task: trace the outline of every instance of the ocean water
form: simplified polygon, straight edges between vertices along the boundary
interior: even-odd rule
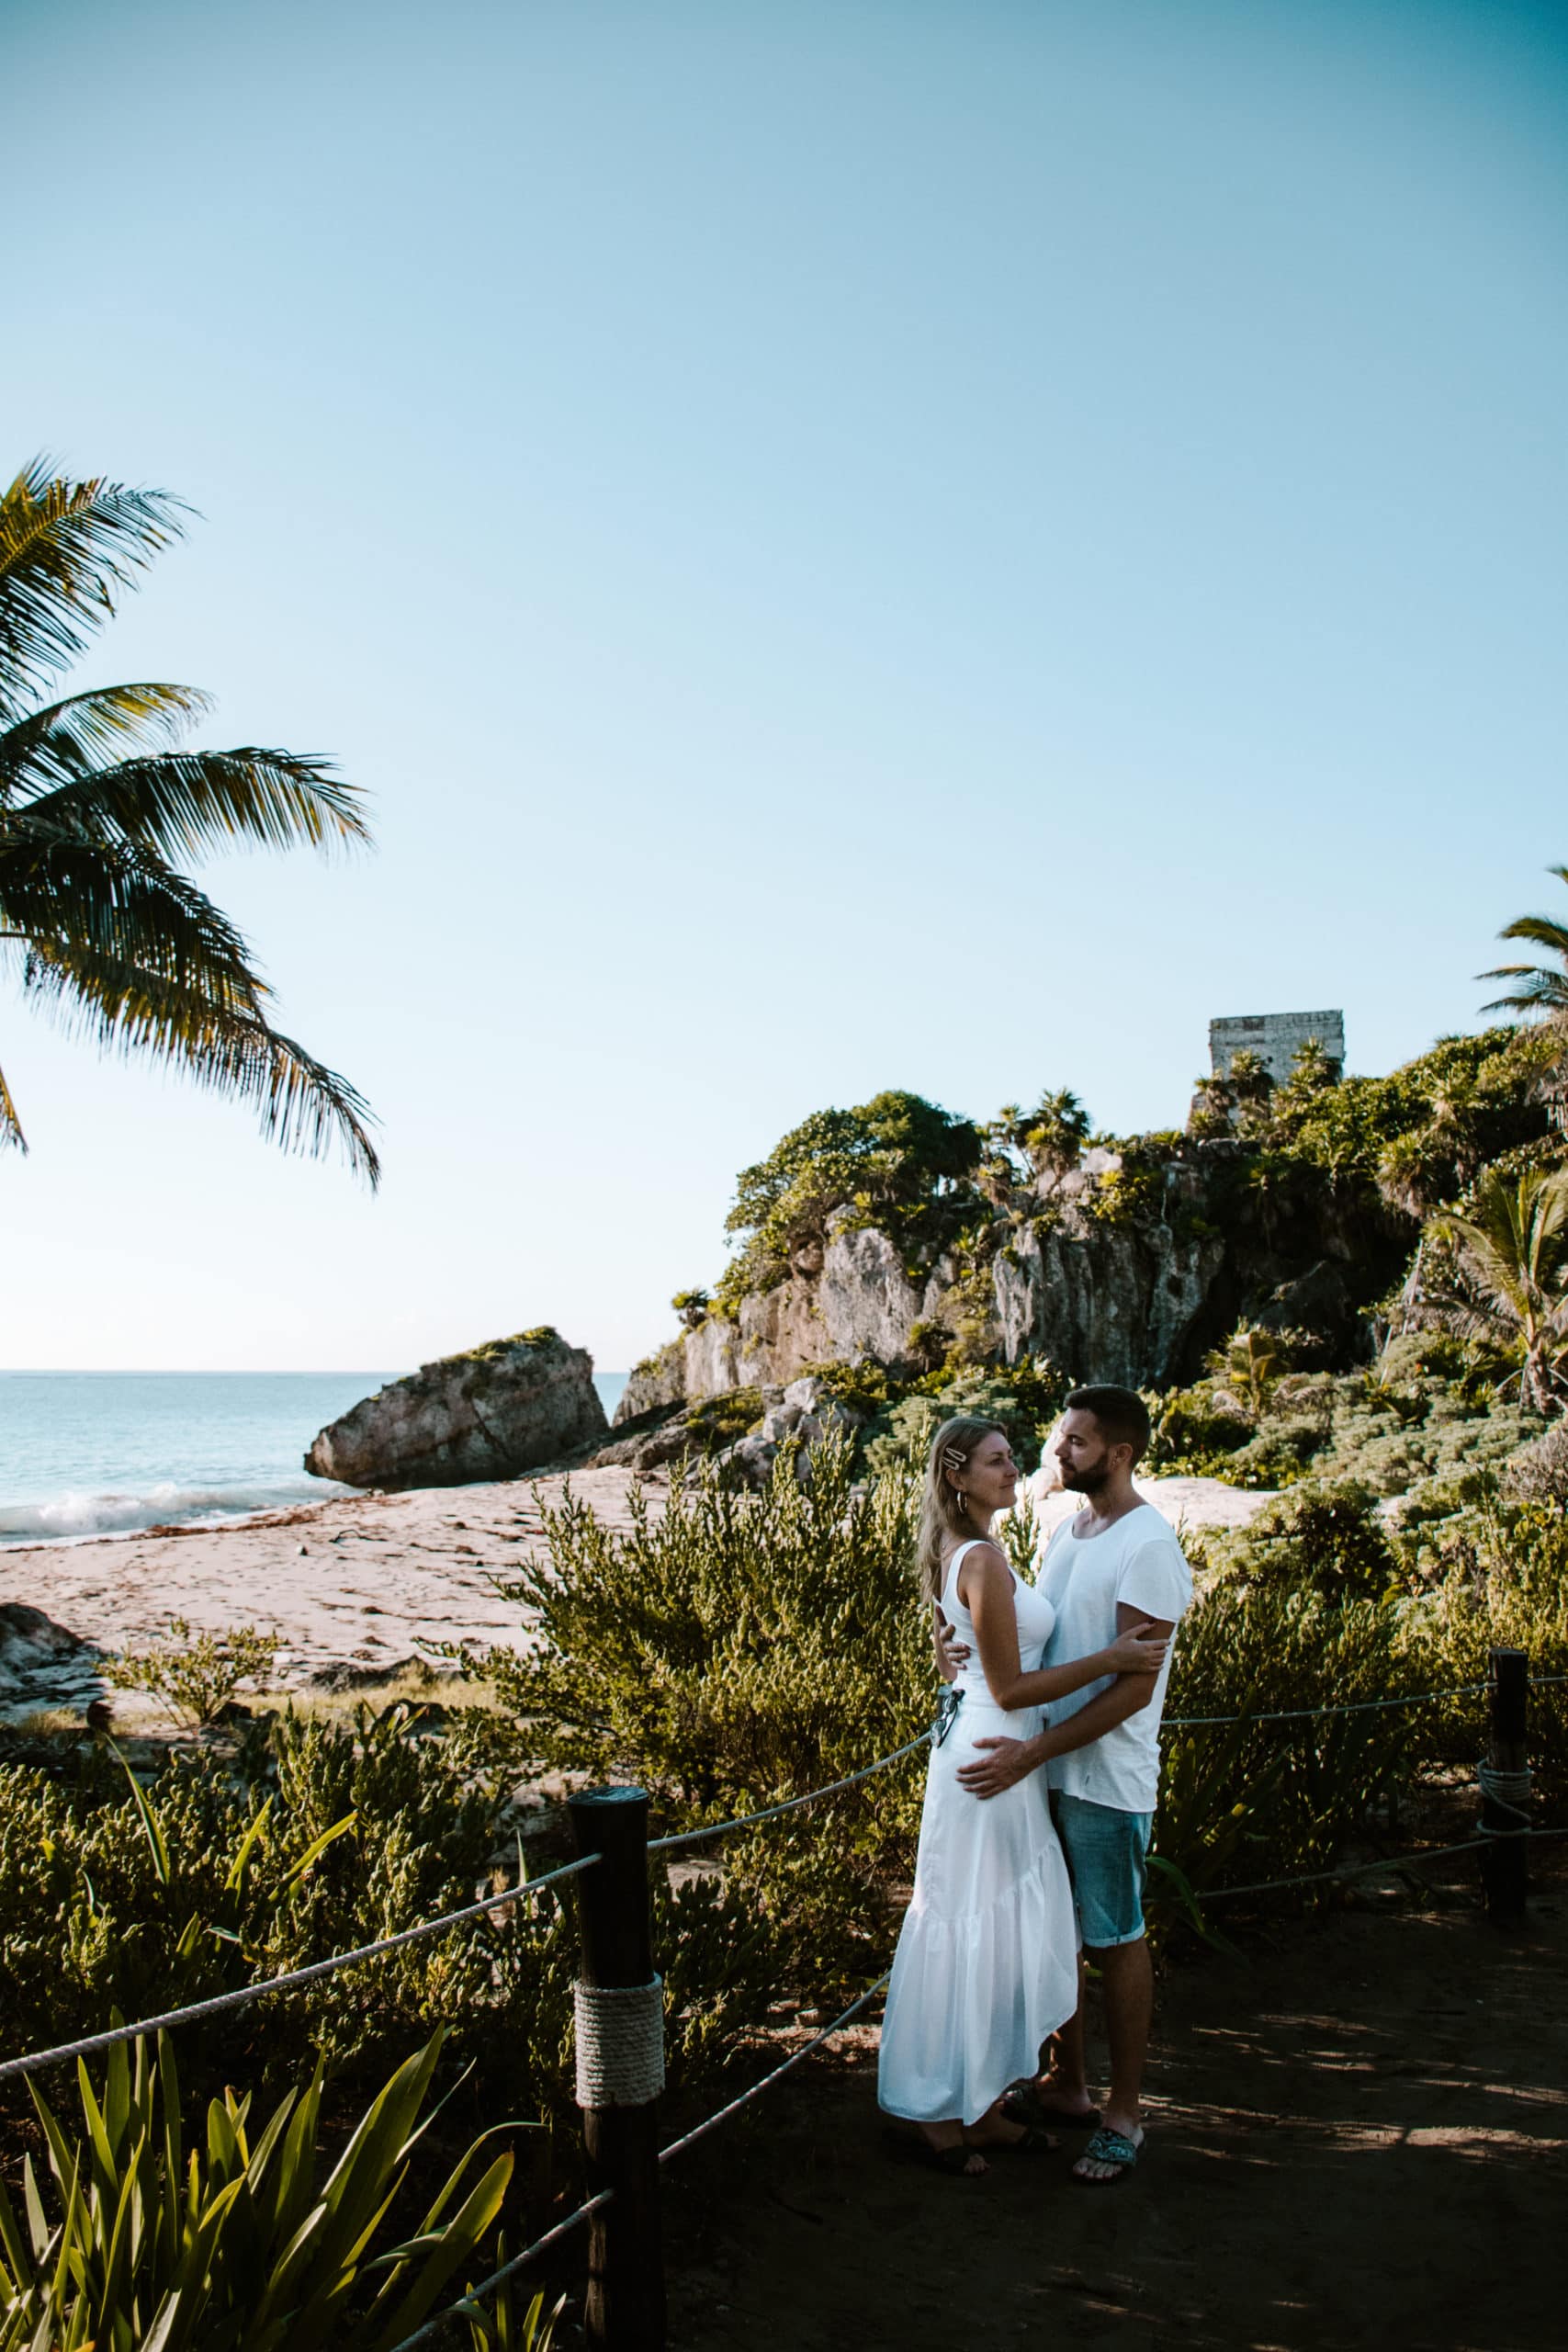
[[[301,1458],[319,1429],[398,1374],[394,1373],[0,1373],[0,1546],[135,1530],[159,1523],[203,1523],[349,1491],[304,1473]],[[626,1375],[607,1373],[594,1378],[607,1414],[613,1417]]]

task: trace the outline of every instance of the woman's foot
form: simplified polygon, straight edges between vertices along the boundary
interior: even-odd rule
[[[955,2122],[917,2126],[918,2146],[923,2160],[936,2168],[958,2177],[978,2177],[988,2172],[988,2166],[962,2125]]]

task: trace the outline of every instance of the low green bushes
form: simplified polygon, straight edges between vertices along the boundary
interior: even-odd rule
[[[1408,1497],[1418,1512],[1427,1487],[1444,1487],[1478,1472],[1500,1473],[1510,1455],[1542,1431],[1540,1417],[1516,1405],[1500,1405],[1471,1368],[1463,1347],[1442,1335],[1428,1333],[1395,1340],[1372,1368],[1344,1374],[1283,1368],[1252,1396],[1224,1372],[1152,1400],[1156,1431],[1148,1466],[1154,1475],[1207,1475],[1248,1488],[1284,1487],[1304,1480],[1359,1483],[1381,1498]]]
[[[707,1465],[673,1484],[665,1513],[654,1521],[636,1497],[630,1532],[610,1530],[577,1499],[543,1513],[548,1555],[500,1586],[536,1618],[537,1641],[528,1650],[492,1656],[484,1669],[519,1724],[520,1764],[644,1782],[668,1831],[725,1819],[819,1786],[903,1744],[930,1719],[933,1702],[929,1633],[913,1588],[914,1487],[904,1475],[857,1487],[849,1443],[833,1435],[814,1450],[804,1483],[788,1448],[761,1495],[737,1494]],[[719,1913],[732,1944],[728,1962],[715,1945],[716,1986],[759,2008],[792,1984],[838,1984],[883,1950],[890,1888],[910,1861],[919,1810],[919,1769],[902,1768],[770,1835],[728,1846]]]

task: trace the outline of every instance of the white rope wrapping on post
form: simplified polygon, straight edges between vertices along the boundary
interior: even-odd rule
[[[1507,1769],[1494,1766],[1486,1759],[1481,1759],[1477,1766],[1478,1781],[1483,1795],[1499,1804],[1506,1810],[1517,1813],[1529,1798],[1533,1775],[1529,1767]]]
[[[579,1981],[574,1984],[576,2042],[576,2099],[579,2107],[596,2109],[645,2106],[660,2096],[665,2083],[662,1978],[656,1974],[645,1986],[600,1987]]]

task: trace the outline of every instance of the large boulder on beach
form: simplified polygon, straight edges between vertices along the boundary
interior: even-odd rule
[[[303,1460],[310,1474],[363,1487],[395,1489],[509,1478],[558,1461],[608,1435],[608,1422],[592,1380],[592,1358],[547,1326],[434,1362],[359,1403],[319,1433]]]

